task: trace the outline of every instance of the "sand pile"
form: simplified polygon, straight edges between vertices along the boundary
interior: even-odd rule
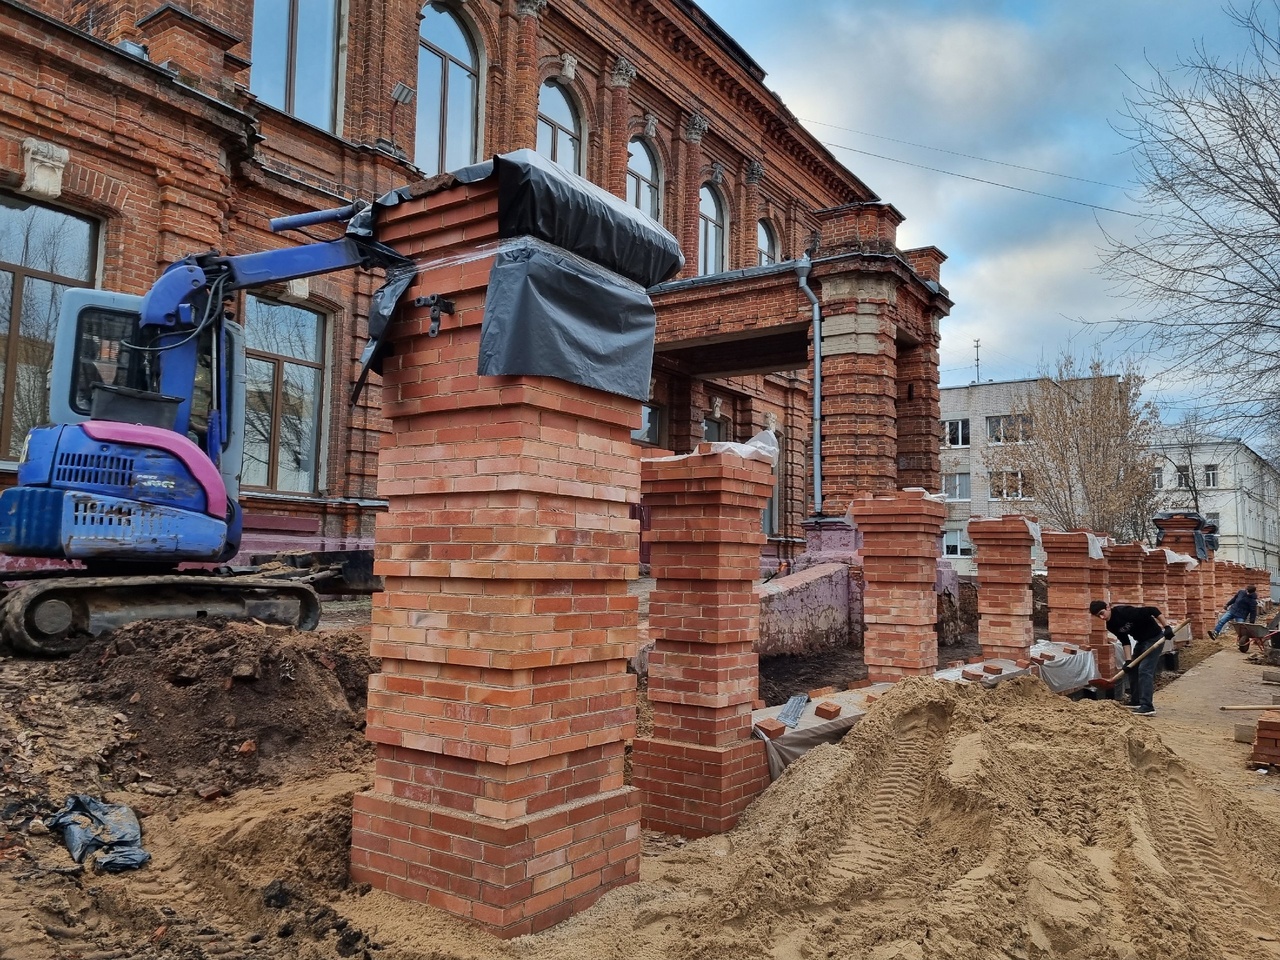
[[[233,708],[265,734],[270,719],[290,726],[290,753],[310,761],[275,766],[265,785],[205,803],[190,795],[143,798],[154,807],[144,822],[144,841],[155,860],[137,874],[72,876],[47,870],[59,863],[56,837],[18,836],[26,849],[0,856],[0,958],[36,960],[66,956],[382,958],[386,960],[614,960],[813,960],[830,957],[875,960],[1085,958],[1280,958],[1280,845],[1275,828],[1213,784],[1202,783],[1160,743],[1154,726],[1110,703],[1066,701],[1028,678],[987,690],[922,680],[904,681],[883,697],[843,743],[813,751],[767,791],[732,834],[685,844],[649,843],[639,882],[613,892],[594,908],[548,932],[505,944],[437,910],[346,886],[350,796],[371,781],[371,766],[316,775],[337,727],[318,721],[343,714],[330,685],[338,671],[325,665],[346,648],[321,634],[218,645],[216,638],[178,638],[136,650],[64,666],[0,667],[0,696],[30,723],[59,704],[64,725],[137,699],[130,718],[149,712],[184,719],[209,708],[208,745],[228,739],[216,721],[235,696]],[[75,763],[47,764],[36,745],[11,733],[10,757],[52,784],[75,778]],[[196,744],[194,723],[177,725],[192,762],[165,761],[172,776],[207,756],[222,764],[220,749]],[[294,682],[311,691],[315,731],[291,721]],[[174,683],[172,670],[193,657],[202,665],[196,683]],[[234,665],[252,660],[262,667],[257,681],[236,680]],[[153,745],[164,739],[158,727],[144,731]],[[78,689],[66,671],[85,674]],[[287,660],[296,680],[279,676]]]

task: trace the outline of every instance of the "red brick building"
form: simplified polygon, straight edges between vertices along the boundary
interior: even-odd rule
[[[702,439],[746,440],[764,428],[777,430],[783,452],[777,494],[764,518],[773,553],[794,553],[809,514],[842,517],[853,494],[939,485],[937,351],[940,321],[951,304],[939,283],[940,251],[898,249],[894,238],[901,215],[831,157],[766,86],[762,69],[690,0],[443,0],[425,5],[407,0],[0,0],[6,55],[0,59],[0,316],[6,319],[0,387],[0,478],[11,477],[25,430],[45,416],[39,400],[60,290],[89,285],[141,294],[167,263],[197,251],[250,252],[295,242],[268,232],[268,219],[376,196],[417,179],[521,147],[532,147],[638,205],[680,239],[688,263],[682,277],[652,291],[659,319],[651,398],[637,441],[682,453]],[[334,548],[369,544],[376,510],[376,457],[381,429],[377,383],[354,407],[347,401],[365,336],[362,318],[377,277],[335,274],[243,294],[237,308],[248,332],[250,403],[245,476],[246,548],[277,542]],[[821,328],[821,457],[813,457],[813,332]],[[808,251],[812,261],[805,287],[793,261]]]

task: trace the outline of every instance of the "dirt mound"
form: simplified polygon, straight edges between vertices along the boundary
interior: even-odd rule
[[[204,796],[326,771],[360,769],[371,755],[362,733],[368,675],[378,662],[367,655],[367,642],[354,633],[312,633],[236,622],[146,621],[130,625],[94,642],[78,654],[55,665],[58,679],[79,681],[82,699],[109,707],[119,724],[115,741],[104,756],[111,780],[122,786],[141,780],[155,787],[197,788]]]

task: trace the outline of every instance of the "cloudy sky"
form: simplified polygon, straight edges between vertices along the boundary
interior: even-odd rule
[[[1124,97],[1157,66],[1167,71],[1202,42],[1212,51],[1233,57],[1245,39],[1214,0],[697,0],[767,72],[766,82],[840,161],[907,217],[899,233],[900,247],[935,245],[948,255],[942,278],[956,305],[943,324],[942,385],[967,385],[977,374],[975,339],[982,380],[1028,377],[1053,364],[1062,348],[1088,356],[1097,342],[1109,353],[1123,348],[1101,337],[1109,321],[1131,309],[1097,271],[1104,230],[1128,234],[1137,221],[1117,211],[1141,212],[1131,197],[1133,170],[1125,139],[1114,128],[1123,123]],[[1167,390],[1168,415],[1176,416],[1174,391]]]

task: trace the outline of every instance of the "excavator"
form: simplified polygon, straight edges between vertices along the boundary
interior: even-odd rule
[[[67,561],[54,569],[0,574],[0,649],[52,657],[74,653],[102,633],[137,620],[220,617],[313,629],[319,621],[320,601],[304,567],[287,564],[241,568],[226,566],[241,548],[242,510],[238,502],[246,424],[245,336],[225,306],[234,292],[346,269],[383,269],[386,275],[370,306],[369,329],[384,329],[416,270],[412,262],[373,238],[374,205],[359,200],[346,206],[273,219],[270,228],[276,233],[326,223],[346,224],[341,238],[242,255],[195,254],[170,265],[143,296],[89,289],[65,291],[54,338],[49,376],[49,423],[31,429],[25,438],[16,485],[0,493],[0,551],[11,556]]]

